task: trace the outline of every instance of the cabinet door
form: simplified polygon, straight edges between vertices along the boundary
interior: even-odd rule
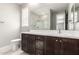
[[[72,39],[66,38],[62,38],[61,47],[62,54],[67,55],[72,55],[79,54],[79,40],[77,39]]]
[[[60,51],[60,46],[58,38],[54,37],[47,37],[46,42],[46,51],[45,49],[46,53],[44,54],[51,55],[60,54],[59,49]]]
[[[30,34],[22,34],[22,42],[21,40],[22,46],[22,50],[30,54],[35,54],[35,36]]]
[[[45,45],[44,47],[45,43],[45,37],[44,36],[36,35],[36,55],[44,55],[44,51],[45,51],[44,49]]]
[[[29,39],[29,36],[25,34],[22,34],[22,38],[21,45],[23,51],[27,52],[27,39]]]
[[[35,54],[35,36],[33,35],[29,35],[29,39],[27,39],[27,47],[28,51],[26,51],[30,54]]]

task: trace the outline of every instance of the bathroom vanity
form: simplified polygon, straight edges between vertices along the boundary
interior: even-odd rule
[[[27,32],[29,33],[22,33],[22,39],[21,43],[22,45],[22,49],[23,51],[32,55],[79,55],[79,41],[78,37],[76,38],[75,36],[74,39],[72,35],[72,38],[70,37],[66,37],[66,34],[64,37],[62,34],[62,37],[59,33],[59,35],[51,35],[41,34],[37,33],[39,34],[31,33]]]
[[[22,50],[26,52],[27,53],[34,55],[79,55],[79,8],[78,4],[70,3],[68,3],[67,6],[67,8],[63,8],[57,9],[55,7],[51,7],[49,6],[54,6],[56,5],[61,6],[64,4],[41,4],[41,5],[39,4],[40,7],[36,8],[37,7],[28,8],[30,9],[29,12],[29,18],[27,19],[31,20],[29,22],[29,32],[24,32],[21,33],[22,37],[22,42],[21,40],[22,46]],[[25,24],[24,23],[27,21],[23,21],[25,22],[23,23],[24,25],[23,29],[25,29],[27,31],[26,29],[27,29],[27,25],[25,28]],[[49,8],[46,7],[48,6]],[[25,17],[24,19],[26,20]]]

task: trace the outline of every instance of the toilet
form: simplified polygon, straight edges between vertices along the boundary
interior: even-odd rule
[[[15,40],[11,40],[12,47],[12,51],[14,51],[18,50],[21,46],[21,39],[13,39]]]

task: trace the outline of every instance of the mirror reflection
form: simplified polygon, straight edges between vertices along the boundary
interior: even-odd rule
[[[77,3],[41,3],[37,4],[29,5],[29,14],[30,24],[30,28],[33,30],[79,30],[79,25],[78,27],[79,23],[79,16],[78,18],[79,14],[79,4]]]

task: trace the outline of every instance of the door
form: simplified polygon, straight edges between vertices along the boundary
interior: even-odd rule
[[[45,53],[45,36],[37,35],[36,36],[36,45],[35,43],[36,47],[36,55],[44,55]]]
[[[46,53],[44,54],[49,55],[55,55],[56,53],[56,55],[60,54],[60,48],[59,39],[56,37],[47,37],[46,42],[46,51],[45,49]]]
[[[23,34],[22,33],[22,37],[21,46],[23,51],[27,52],[29,50],[27,48],[28,42],[27,42],[29,38],[29,35]]]
[[[22,34],[22,42],[21,40],[22,46],[22,50],[26,52],[27,53],[31,54],[35,54],[35,36],[30,34]]]
[[[65,55],[74,55],[79,54],[79,40],[77,39],[64,38],[60,39],[62,40],[61,45],[62,54]]]
[[[27,39],[27,52],[30,54],[35,54],[35,36],[33,35],[29,35],[29,39]]]

